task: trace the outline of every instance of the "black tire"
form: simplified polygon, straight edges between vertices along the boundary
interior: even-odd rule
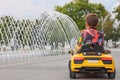
[[[70,77],[71,79],[75,79],[76,77],[76,73],[71,71],[70,72]]]
[[[70,67],[71,61],[69,61],[68,66],[69,71],[70,71]]]
[[[108,78],[110,79],[114,79],[116,75],[116,72],[111,72],[109,73],[108,74]]]
[[[70,60],[68,65],[70,77],[72,79],[75,79],[76,77],[76,73],[71,71],[71,62]]]

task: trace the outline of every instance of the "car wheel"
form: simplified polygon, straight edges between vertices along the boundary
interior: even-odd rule
[[[71,71],[71,62],[70,60],[68,65],[70,76],[71,79],[75,79],[76,77],[76,73]]]
[[[108,74],[108,78],[110,79],[114,79],[116,74],[116,72],[111,72],[109,73]]]
[[[68,66],[69,71],[70,71],[70,67],[71,61],[69,61]]]
[[[76,77],[76,73],[71,71],[70,72],[70,77],[71,79],[75,79]]]

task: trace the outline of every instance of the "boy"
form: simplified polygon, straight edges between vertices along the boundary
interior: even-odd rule
[[[95,48],[99,50],[97,47],[102,47],[100,48],[104,50],[103,47],[104,37],[103,33],[97,30],[96,28],[98,24],[98,18],[97,14],[93,13],[89,13],[89,15],[88,13],[85,19],[86,23],[85,21],[86,29],[81,32],[81,36],[78,41],[77,44],[76,50],[77,52],[81,50],[81,47],[85,45],[89,46],[89,47],[91,50]]]

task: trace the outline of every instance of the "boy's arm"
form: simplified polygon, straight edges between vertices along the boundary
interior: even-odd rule
[[[80,36],[77,41],[77,43],[75,47],[75,51],[77,52],[82,48],[80,47],[84,44],[83,41],[84,37],[83,39],[84,35],[84,30],[80,32]]]
[[[80,36],[77,41],[77,44],[75,46],[75,52],[78,52],[80,49],[82,45],[82,36]]]
[[[103,46],[104,44],[104,33],[102,32],[101,31],[99,37],[99,41],[98,41],[100,46]]]

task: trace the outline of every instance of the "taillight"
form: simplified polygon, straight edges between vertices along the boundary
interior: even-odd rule
[[[112,60],[112,58],[108,58],[104,57],[100,59],[104,60]]]
[[[84,58],[82,57],[75,57],[74,60],[84,60]]]
[[[84,60],[84,58],[80,57],[75,57],[74,59],[74,63],[77,64],[82,64]]]
[[[112,64],[112,58],[108,58],[104,57],[102,58],[101,59],[104,64]]]

